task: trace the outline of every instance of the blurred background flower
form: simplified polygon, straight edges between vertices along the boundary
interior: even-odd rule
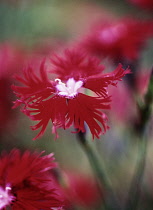
[[[12,90],[11,89],[11,85],[13,81],[13,76],[16,72],[20,74],[21,70],[23,67],[24,60],[25,58],[23,50],[18,46],[10,43],[1,43],[0,48],[0,97],[0,136],[5,132],[7,132],[7,128],[9,130],[14,129],[15,123],[17,119],[17,114],[16,112],[12,110],[12,102],[14,99],[14,95]]]

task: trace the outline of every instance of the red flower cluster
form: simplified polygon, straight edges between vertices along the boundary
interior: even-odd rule
[[[53,154],[51,154],[41,157],[42,153],[38,154],[37,152],[33,153],[27,151],[22,154],[19,150],[15,149],[8,154],[4,152],[0,158],[0,209],[4,210],[10,205],[12,210],[36,210],[40,209],[47,210],[51,209],[54,210],[62,207],[62,203],[61,198],[59,200],[58,190],[55,186],[53,179],[48,172],[48,171],[56,166],[56,163],[53,162],[54,160]]]
[[[123,20],[115,21],[108,21],[106,22],[102,21],[100,22],[91,29],[91,33],[89,33],[85,39],[81,44],[81,47],[87,51],[89,53],[100,56],[104,57],[107,56],[115,60],[126,58],[127,59],[136,59],[141,49],[144,45],[146,41],[149,38],[153,36],[153,31],[152,22],[133,20],[135,19],[121,19]]]
[[[33,120],[40,122],[31,128],[34,130],[41,128],[40,133],[35,138],[42,136],[50,120],[52,121],[53,127],[52,131],[57,135],[56,130],[58,128],[69,128],[73,123],[75,128],[79,131],[85,132],[85,123],[88,125],[93,137],[99,138],[100,134],[105,132],[108,128],[106,115],[101,110],[110,108],[110,103],[111,99],[108,95],[107,89],[110,84],[116,86],[117,82],[126,74],[130,73],[129,69],[123,70],[121,63],[113,72],[109,73],[103,74],[104,67],[96,57],[89,57],[77,51],[72,51],[66,50],[62,56],[55,55],[51,60],[51,66],[49,72],[56,75],[56,80],[50,80],[47,75],[46,72],[45,62],[43,61],[40,67],[40,78],[36,75],[31,66],[27,68],[24,73],[24,78],[17,76],[16,78],[25,85],[21,87],[17,86],[12,87],[16,94],[20,99],[16,100],[15,106],[22,104],[24,104],[23,112]],[[95,96],[91,96],[81,93],[82,89],[86,90],[90,90],[97,95]]]

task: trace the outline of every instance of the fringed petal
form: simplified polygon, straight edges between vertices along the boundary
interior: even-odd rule
[[[18,86],[12,85],[12,88],[17,96],[18,97],[20,97],[20,102],[25,103],[30,103],[36,101],[41,101],[51,96],[55,91],[53,84],[50,81],[47,76],[45,66],[45,62],[44,60],[41,64],[40,69],[40,76],[39,78],[31,67],[28,67],[24,72],[24,78],[17,76],[16,75],[16,79],[20,82],[26,86],[19,87],[21,86]],[[19,102],[19,100],[18,99],[15,103],[15,106],[18,106]]]
[[[59,76],[57,77],[65,81],[66,81],[70,78],[74,78],[76,81],[87,77],[93,75],[99,74],[100,72],[101,74],[104,69],[104,66],[100,64],[100,60],[95,57],[91,56],[88,56],[79,50],[68,50],[68,49],[64,51],[64,55],[62,56],[54,55],[51,59],[52,67],[49,71]]]
[[[66,102],[66,98],[62,97],[55,96],[49,99],[50,100],[42,101],[41,103],[29,105],[30,110],[27,115],[34,121],[39,121],[36,125],[32,126],[32,130],[36,130],[40,128],[41,129],[37,136],[32,140],[34,140],[42,136],[44,133],[49,122],[50,120],[53,124],[53,127],[57,128],[61,127],[65,128],[65,116],[67,115],[68,109]]]
[[[108,94],[107,89],[109,85],[111,85],[116,86],[118,81],[121,81],[123,76],[124,77],[127,74],[131,73],[131,71],[128,67],[126,70],[123,69],[121,64],[119,64],[117,68],[112,72],[105,74],[101,75],[98,77],[89,77],[86,81],[84,85],[84,87],[89,89],[93,91],[98,95],[104,97],[108,97]]]
[[[85,123],[88,125],[93,137],[93,140],[96,136],[98,139],[101,133],[105,133],[108,128],[109,128],[107,124],[107,118],[105,114],[100,110],[103,109],[110,109],[110,105],[109,104],[111,100],[110,97],[103,99],[96,97],[92,97],[79,93],[77,97],[72,100],[69,100],[68,105],[68,111],[67,122],[66,127],[70,127],[73,123],[74,125],[74,127],[80,131],[85,132],[85,126],[84,128]]]

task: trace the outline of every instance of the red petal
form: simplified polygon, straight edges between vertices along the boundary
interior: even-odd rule
[[[74,123],[74,127],[80,131],[85,132],[85,128],[84,125],[86,122],[89,127],[93,137],[93,140],[96,136],[98,139],[100,134],[105,132],[108,128],[107,123],[107,118],[103,112],[99,110],[104,109],[109,109],[110,107],[109,103],[111,102],[110,97],[105,98],[103,99],[96,97],[92,97],[79,93],[77,97],[68,101],[68,114],[67,118],[68,122],[67,122],[66,126],[69,127]],[[101,124],[102,126],[99,125]]]
[[[109,85],[113,85],[116,86],[118,81],[120,81],[122,77],[123,77],[127,74],[131,73],[130,69],[128,68],[125,70],[123,69],[121,64],[118,65],[118,66],[113,72],[105,74],[101,76],[97,77],[91,77],[85,81],[84,87],[89,89],[95,92],[95,93],[104,97],[108,97],[107,88]]]
[[[52,73],[53,73],[57,74],[60,79],[65,81],[69,79],[69,78],[73,78],[76,80],[84,79],[85,78],[89,76],[94,75],[101,73],[104,69],[104,65],[100,65],[100,60],[95,57],[91,56],[89,56],[79,51],[81,50],[65,50],[63,56],[53,55],[55,56],[51,58],[51,60],[53,67],[50,71]]]
[[[22,103],[29,103],[32,101],[38,100],[42,100],[47,98],[51,96],[55,91],[55,90],[52,84],[47,77],[45,67],[45,65],[44,60],[41,64],[40,69],[40,78],[39,78],[31,67],[28,67],[24,72],[24,78],[22,78],[18,76],[16,76],[17,81],[18,80],[26,86],[21,87],[13,85],[12,88],[17,96],[20,97],[20,101],[22,101]],[[16,102],[16,105],[18,105],[18,99]]]
[[[67,108],[66,99],[63,97],[53,96],[55,97],[50,98],[50,99],[37,104],[35,104],[37,103],[27,106],[33,110],[30,110],[29,113],[31,114],[27,114],[31,119],[35,121],[39,121],[39,123],[32,127],[33,130],[37,130],[37,129],[41,128],[41,130],[38,135],[34,138],[34,140],[43,135],[50,120],[56,128],[61,127],[65,128],[65,117],[67,113]]]

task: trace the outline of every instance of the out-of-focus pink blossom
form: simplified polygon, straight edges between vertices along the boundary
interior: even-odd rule
[[[71,206],[81,206],[93,208],[99,205],[99,203],[102,203],[103,197],[103,195],[99,193],[98,187],[94,178],[89,175],[85,174],[70,172],[71,171],[66,171],[64,174],[64,178],[66,182],[66,186],[64,186],[63,191],[64,194],[67,201],[66,209],[70,209]]]
[[[111,110],[108,116],[116,122],[117,121],[124,125],[130,124],[135,118],[136,116],[136,104],[133,97],[133,94],[126,83],[124,82],[125,83],[120,83],[118,86],[118,91],[117,91],[111,87],[110,92],[112,96],[112,103]]]
[[[136,85],[137,91],[139,95],[144,96],[147,91],[150,77],[150,72],[147,70],[141,70],[141,72],[140,70],[138,74],[137,72],[136,79]]]
[[[136,120],[138,116],[137,107],[137,102],[135,97],[133,93],[125,81],[122,83],[118,84],[118,89],[117,93],[116,90],[112,88],[111,87],[110,92],[112,96],[112,104],[110,113],[109,117],[119,121],[125,125],[129,124],[129,125]],[[136,73],[136,77],[135,82],[136,80],[135,89],[135,95],[137,94],[138,97],[143,99],[143,98],[147,91],[150,77],[150,72],[147,70],[143,70],[145,71],[140,70],[140,71]]]
[[[14,97],[13,93],[11,89],[11,84],[13,80],[13,76],[16,71],[16,73],[20,71],[21,71],[23,65],[24,57],[23,51],[17,48],[19,47],[16,47],[7,43],[5,44],[1,44],[0,47],[0,132],[4,131],[7,128],[9,124],[13,124],[12,123],[15,118],[15,113],[13,109],[12,111],[12,102]]]
[[[120,60],[126,59],[131,60],[136,59],[149,38],[153,36],[153,22],[151,21],[144,21],[133,19],[122,19],[120,20],[105,21],[100,21],[95,25],[91,28],[91,32],[89,32],[83,41],[82,40],[81,46],[84,50],[93,55],[97,55],[101,57],[109,57],[116,61],[116,60]]]

